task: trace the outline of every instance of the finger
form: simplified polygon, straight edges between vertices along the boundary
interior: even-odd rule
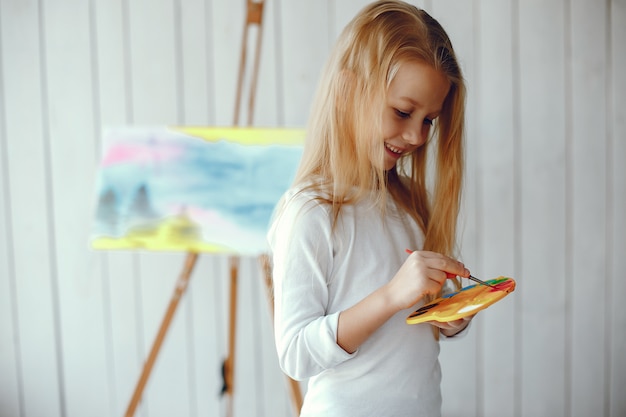
[[[447,262],[441,269],[446,272],[448,278],[455,278],[459,276],[467,278],[470,274],[470,271],[465,267],[463,263],[454,260],[450,260],[450,262]]]
[[[431,324],[443,330],[455,330],[466,327],[466,323],[472,320],[476,314],[468,316],[455,320],[447,322],[429,321],[427,323]]]
[[[427,268],[426,273],[426,275],[430,280],[436,282],[440,287],[448,278],[448,273],[439,269],[433,268]]]
[[[461,318],[456,320],[455,320],[448,323],[451,327],[455,329],[460,327],[464,326],[466,321],[465,318]]]
[[[457,276],[469,276],[469,271],[462,262],[453,259],[444,255],[434,252],[426,252],[425,257],[429,263],[429,266],[436,268],[443,271],[447,273],[447,278],[453,278]]]
[[[431,251],[413,251],[406,248],[406,252],[413,256],[422,260],[429,268],[443,271],[447,274],[445,278],[454,278],[458,276],[468,277],[470,273],[463,263],[439,253]]]
[[[429,322],[426,322],[440,329],[445,330],[454,330],[457,328],[452,326],[451,326],[449,322],[427,321]]]
[[[432,279],[443,285],[446,279],[452,279],[457,278],[458,274],[448,272],[444,270],[442,270],[438,268],[432,268],[432,267],[427,269],[427,275]]]

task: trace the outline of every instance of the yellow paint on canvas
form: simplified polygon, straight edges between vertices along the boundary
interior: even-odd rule
[[[305,130],[297,128],[271,128],[249,127],[171,127],[172,129],[197,137],[210,141],[226,140],[247,145],[303,145],[305,136]]]
[[[202,240],[197,230],[197,226],[184,215],[160,220],[151,225],[144,225],[133,228],[125,236],[117,238],[113,237],[98,237],[91,241],[92,249],[103,250],[142,249],[160,251],[178,251],[224,253],[231,253],[232,249],[221,245],[213,244]]]

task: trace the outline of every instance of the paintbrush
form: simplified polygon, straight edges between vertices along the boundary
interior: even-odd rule
[[[477,283],[496,289],[496,287],[490,284],[475,277],[471,275],[467,278]]]

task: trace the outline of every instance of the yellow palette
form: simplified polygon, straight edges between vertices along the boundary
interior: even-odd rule
[[[501,277],[486,281],[491,287],[480,284],[472,285],[463,288],[459,291],[436,299],[424,306],[420,308],[407,317],[406,322],[409,324],[416,324],[429,321],[448,322],[472,315],[486,308],[505,297],[505,296],[514,291],[516,284],[514,279],[506,277]]]

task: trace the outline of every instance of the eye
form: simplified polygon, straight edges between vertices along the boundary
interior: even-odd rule
[[[426,125],[431,126],[433,125],[433,119],[431,119],[425,118],[423,123]]]
[[[403,119],[407,119],[411,117],[411,114],[406,112],[404,112],[398,109],[394,109],[395,112],[397,116]]]

